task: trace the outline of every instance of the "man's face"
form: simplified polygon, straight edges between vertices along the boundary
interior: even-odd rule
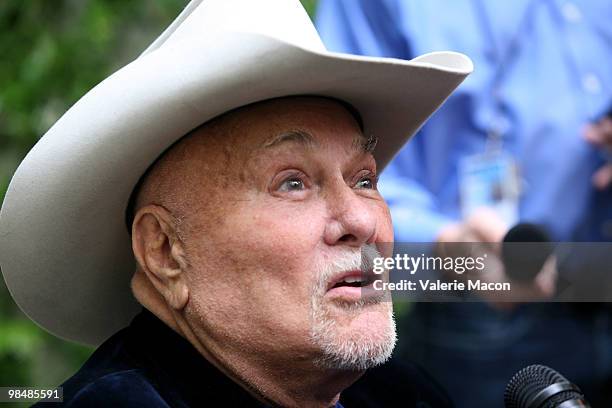
[[[185,140],[177,173],[180,177],[180,227],[189,268],[186,273],[189,289],[186,317],[198,335],[207,338],[213,346],[238,352],[256,353],[264,361],[276,361],[270,355],[330,368],[364,369],[387,358],[392,351],[395,335],[390,302],[362,297],[359,283],[342,283],[343,277],[358,278],[362,249],[393,241],[389,210],[376,188],[376,164],[372,155],[363,147],[366,141],[353,117],[341,104],[327,99],[302,97],[279,99],[254,105],[229,115]]]

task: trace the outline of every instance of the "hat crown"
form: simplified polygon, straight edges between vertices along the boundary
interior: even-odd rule
[[[183,39],[208,37],[209,39],[224,32],[238,32],[255,33],[273,37],[292,44],[315,51],[325,51],[325,47],[306,11],[298,0],[192,0],[183,11],[159,37],[144,51],[142,55],[148,54],[158,48]]]

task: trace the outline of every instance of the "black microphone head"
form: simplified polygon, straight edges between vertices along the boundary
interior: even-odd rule
[[[552,408],[557,407],[565,401],[568,406],[581,407],[589,407],[582,393],[578,387],[570,382],[562,375],[553,369],[542,365],[532,365],[522,369],[514,375],[507,385],[504,395],[504,403],[506,408]]]
[[[551,240],[550,235],[544,227],[533,223],[519,223],[512,227],[506,234],[504,238],[504,242],[550,242]]]
[[[519,223],[509,230],[504,237],[502,245],[502,259],[506,270],[506,274],[513,280],[521,282],[532,282],[535,277],[540,271],[548,258],[554,252],[554,247],[550,240],[550,236],[546,230],[541,226],[529,223]]]

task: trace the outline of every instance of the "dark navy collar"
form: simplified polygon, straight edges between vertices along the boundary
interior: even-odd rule
[[[143,361],[153,373],[153,378],[161,378],[159,386],[166,392],[185,400],[187,406],[212,406],[217,403],[227,406],[266,407],[242,387],[233,381],[209,362],[184,338],[173,330],[147,310],[143,309],[133,320],[127,330],[126,345],[127,351],[137,359]]]

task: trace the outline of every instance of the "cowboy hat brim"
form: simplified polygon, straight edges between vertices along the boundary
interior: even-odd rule
[[[110,76],[81,98],[37,143],[20,165],[9,186],[0,214],[0,265],[9,291],[22,310],[35,322],[56,336],[96,346],[130,321],[139,308],[130,290],[130,280],[135,267],[124,219],[128,199],[136,183],[147,168],[168,146],[199,125],[233,108],[276,97],[295,95],[319,95],[340,99],[354,106],[362,116],[365,133],[376,135],[379,140],[375,155],[381,169],[472,70],[471,60],[461,54],[447,52],[429,54],[411,61],[357,56],[308,49],[262,34],[229,32],[199,42],[177,41],[170,46],[154,49]]]

